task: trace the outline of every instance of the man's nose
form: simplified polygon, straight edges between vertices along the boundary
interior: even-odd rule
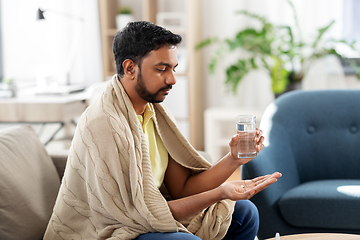
[[[174,72],[171,72],[167,78],[166,79],[166,84],[173,85],[175,85],[177,81],[176,82],[176,78]]]

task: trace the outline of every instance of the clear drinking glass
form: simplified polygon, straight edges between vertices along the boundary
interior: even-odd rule
[[[241,158],[253,158],[257,155],[255,138],[256,134],[256,116],[254,115],[238,115],[237,118],[236,128],[239,136],[238,145],[238,157]]]

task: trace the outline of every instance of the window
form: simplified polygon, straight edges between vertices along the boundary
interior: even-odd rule
[[[78,83],[84,82],[89,83],[102,81],[101,47],[98,9],[98,0],[56,0],[52,1],[42,0],[0,0],[1,8],[1,30],[2,34],[1,41],[2,49],[1,53],[3,62],[2,72],[4,76],[12,78],[18,83],[36,83],[36,78],[41,74],[54,75],[63,69],[70,50],[73,39],[77,36],[79,31],[83,31],[82,37],[80,43],[77,47],[76,55],[71,70],[71,83]],[[84,24],[80,27],[78,23],[56,13],[61,12],[76,16],[81,16],[84,20]],[[37,9],[40,8],[47,10],[44,14],[46,19],[41,21],[36,20]]]

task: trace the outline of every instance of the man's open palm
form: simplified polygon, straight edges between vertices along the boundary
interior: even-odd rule
[[[223,194],[224,194],[226,199],[229,199],[235,201],[240,200],[244,200],[249,199],[257,193],[261,191],[273,183],[277,181],[277,179],[281,177],[281,173],[277,172],[274,173],[270,175],[261,176],[250,180],[241,180],[226,182],[221,185],[220,188],[222,188]]]

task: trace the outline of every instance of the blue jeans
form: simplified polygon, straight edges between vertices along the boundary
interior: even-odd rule
[[[258,211],[256,207],[253,203],[248,200],[242,200],[236,202],[234,212],[232,216],[232,221],[227,233],[223,239],[224,240],[254,240],[258,230],[259,224],[259,220]],[[163,240],[167,239],[176,240],[201,240],[197,236],[186,233],[181,232],[165,233],[158,232],[156,233],[149,233],[138,236],[135,240]]]

